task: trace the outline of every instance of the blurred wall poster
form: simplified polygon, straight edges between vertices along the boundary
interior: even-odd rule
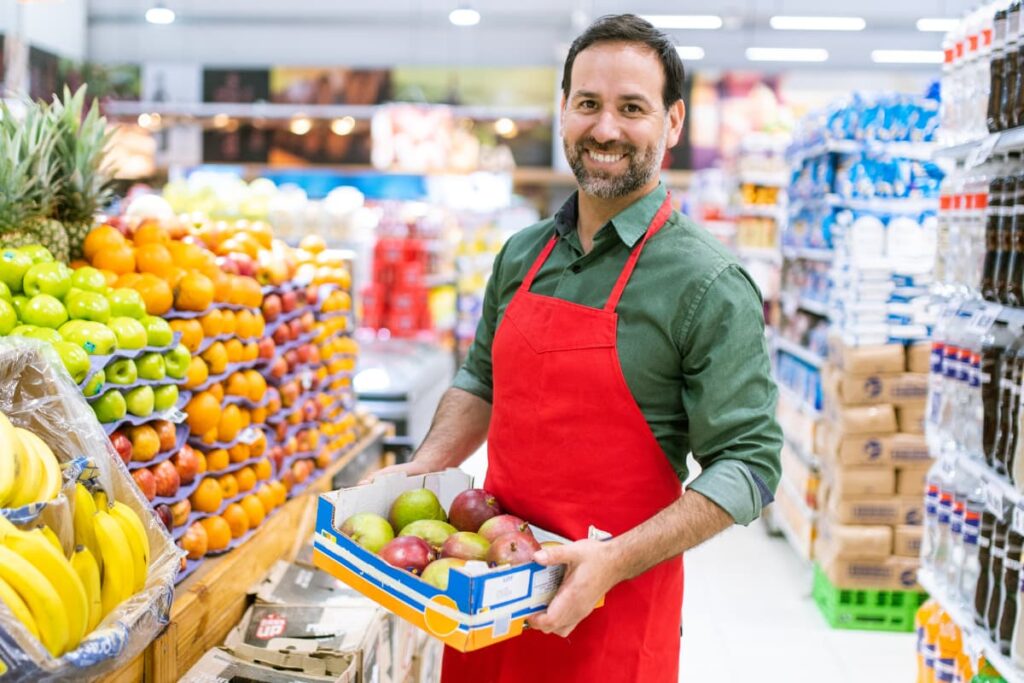
[[[90,99],[136,101],[140,100],[141,90],[141,69],[139,65],[129,64],[114,65],[80,62],[61,57],[58,64],[58,89],[66,86],[73,92],[83,85],[88,85],[87,95]]]
[[[203,131],[203,160],[207,162],[240,163],[264,163],[268,161],[272,131],[265,126],[230,119],[222,127]],[[203,101],[217,103],[252,103],[270,100],[270,72],[266,69],[204,69],[202,87]]]
[[[52,99],[52,95],[58,91],[59,79],[59,59],[57,55],[33,46],[29,46],[29,95],[31,99],[36,100],[42,99],[48,101]]]
[[[280,67],[270,71],[270,99],[276,103],[319,105],[377,105],[390,99],[391,70],[375,69]],[[313,163],[330,164],[370,164],[371,141],[369,121],[352,119],[318,120],[313,119],[309,131],[299,134],[284,127],[274,132],[270,153],[271,163],[292,165]]]
[[[788,117],[780,99],[780,77],[750,72],[729,72],[719,77],[709,78],[698,74],[694,76],[687,117],[689,121],[689,140],[692,151],[692,169],[714,168],[734,156],[743,136],[752,132],[774,131]]]

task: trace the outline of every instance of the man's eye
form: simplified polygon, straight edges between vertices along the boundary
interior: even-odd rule
[[[582,109],[596,109],[597,105],[596,101],[592,100],[583,100],[577,105]]]
[[[632,104],[628,104],[623,107],[623,111],[628,114],[636,114],[643,113],[641,109],[638,105]]]

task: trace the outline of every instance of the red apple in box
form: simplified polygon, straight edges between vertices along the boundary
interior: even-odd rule
[[[435,555],[429,544],[421,538],[413,536],[399,536],[385,545],[378,554],[384,561],[393,566],[410,572],[419,576],[427,566],[435,559]]]
[[[271,425],[275,431],[275,435],[276,439],[279,443],[284,443],[287,434],[288,426],[287,422],[278,422]]]
[[[234,260],[228,256],[218,256],[215,260],[216,264],[220,269],[222,271],[228,274],[236,275],[240,274],[237,264]]]
[[[295,291],[289,291],[283,293],[281,296],[281,309],[283,313],[289,313],[295,310],[298,304],[298,298]]]
[[[305,331],[301,318],[301,317],[292,320],[288,323],[291,339],[299,339]]]
[[[314,305],[318,302],[319,298],[319,293],[317,285],[310,285],[305,292],[305,300],[308,305]]]
[[[307,333],[313,330],[316,323],[315,316],[311,311],[308,311],[301,316],[299,318],[303,332]]]
[[[265,321],[269,323],[277,319],[282,314],[282,299],[276,294],[270,294],[263,299],[262,309]]]
[[[305,364],[310,363],[311,353],[311,349],[314,348],[312,344],[303,344],[295,350],[299,362]]]
[[[172,459],[179,476],[180,483],[187,486],[193,482],[199,470],[199,460],[194,450],[189,445],[184,445],[181,449]]]
[[[282,403],[286,407],[291,407],[297,400],[301,392],[298,383],[293,380],[282,385],[280,389]]]
[[[238,273],[243,276],[250,277],[255,277],[257,270],[257,265],[249,255],[241,252],[230,252],[229,257],[234,263]]]
[[[282,346],[291,340],[291,329],[288,323],[283,323],[274,330],[272,337],[274,343],[278,346]]]
[[[269,449],[268,454],[275,466],[275,471],[280,471],[281,468],[286,455],[283,447],[278,445]]]
[[[303,421],[308,422],[315,421],[319,415],[319,406],[314,400],[308,400],[303,404],[302,413]]]
[[[180,488],[181,484],[181,480],[177,470],[172,462],[165,461],[153,467],[153,474],[156,480],[156,492],[158,496],[167,497],[174,496]]]
[[[284,354],[284,359],[288,366],[290,372],[294,371],[300,363],[300,357],[296,349],[291,349]]]
[[[270,337],[263,337],[258,343],[258,357],[262,360],[270,360],[274,358],[276,351],[276,344]]]
[[[280,393],[276,387],[268,387],[267,393],[268,395],[266,408],[268,416],[272,416],[280,411],[282,407],[282,403]]]
[[[152,501],[157,495],[156,491],[157,489],[156,480],[154,475],[149,469],[140,469],[132,472],[132,477],[135,482],[144,496],[148,501]]]
[[[119,431],[115,431],[110,434],[111,442],[122,461],[127,465],[132,461],[133,450],[131,441],[126,435]]]
[[[288,374],[288,365],[285,359],[280,357],[274,359],[271,365],[270,372],[271,377],[279,380]]]
[[[497,566],[509,564],[514,566],[531,562],[533,558],[533,554],[542,548],[530,532],[514,531],[500,536],[491,543],[487,553],[487,561],[492,566]]]
[[[173,527],[173,517],[171,509],[167,504],[162,503],[155,506],[154,509],[161,522],[163,523],[167,531],[170,532]]]
[[[165,452],[173,449],[176,444],[177,437],[176,430],[176,426],[171,422],[167,420],[156,420],[151,423],[156,431],[159,441],[159,448],[160,452]]]
[[[321,353],[318,347],[314,345],[309,345],[309,357],[307,362],[311,364],[319,364],[321,361]]]

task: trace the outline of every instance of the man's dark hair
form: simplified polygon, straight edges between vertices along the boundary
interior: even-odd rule
[[[568,100],[570,89],[572,68],[578,54],[596,43],[613,42],[641,43],[655,52],[662,64],[665,80],[663,91],[663,102],[666,109],[682,98],[682,94],[685,75],[684,68],[673,41],[647,21],[633,14],[603,15],[574,40],[570,48],[564,65],[562,83],[563,94]]]

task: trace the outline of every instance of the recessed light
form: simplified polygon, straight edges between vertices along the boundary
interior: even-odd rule
[[[942,50],[894,50],[880,49],[871,51],[871,59],[876,63],[911,64],[942,64],[944,56]]]
[[[449,21],[456,26],[473,26],[478,24],[481,18],[480,13],[474,9],[470,8],[461,7],[451,11],[449,15]]]
[[[676,50],[680,58],[686,60],[700,60],[704,58],[705,52],[703,48],[696,46],[677,46]]]
[[[176,17],[175,12],[161,4],[157,4],[146,11],[145,16],[147,22],[159,25],[165,25],[173,23]]]
[[[771,28],[778,30],[807,30],[830,31],[857,31],[864,30],[866,26],[865,19],[858,17],[821,17],[799,16],[772,16],[769,21]]]
[[[751,61],[780,61],[803,62],[825,62],[829,56],[827,49],[813,48],[784,48],[750,47],[745,52],[747,59]]]
[[[946,33],[956,29],[959,24],[960,20],[956,18],[922,18],[916,21],[916,29],[923,32],[937,32]]]

